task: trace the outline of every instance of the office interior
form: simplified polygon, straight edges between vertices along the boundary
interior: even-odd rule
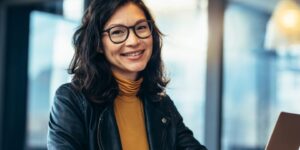
[[[300,0],[294,0],[164,0],[144,0],[154,15],[156,23],[164,34],[163,56],[168,76],[171,80],[167,91],[182,115],[187,126],[192,129],[196,138],[210,150],[263,150],[266,145],[274,127],[278,116],[281,111],[300,114],[300,103],[299,99],[300,79]],[[80,23],[80,18],[91,0],[0,0],[0,150],[45,150],[49,112],[57,86],[70,81],[71,77],[66,70],[74,51],[72,45],[72,35]]]

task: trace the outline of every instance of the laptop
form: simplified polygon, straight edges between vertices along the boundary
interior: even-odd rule
[[[300,114],[294,114],[285,112],[281,112],[274,129],[267,145],[265,150],[300,150]]]

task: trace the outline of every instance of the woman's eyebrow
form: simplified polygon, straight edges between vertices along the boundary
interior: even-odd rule
[[[127,26],[125,24],[119,23],[113,23],[115,24],[111,24],[107,26],[104,30],[108,29],[115,26]],[[135,25],[143,21],[147,21],[146,20],[144,17],[143,19],[139,19],[132,25]]]

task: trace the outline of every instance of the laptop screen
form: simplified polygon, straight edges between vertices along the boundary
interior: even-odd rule
[[[281,112],[278,119],[276,124],[269,141],[266,147],[266,150],[300,150],[300,114],[294,114],[285,112]]]

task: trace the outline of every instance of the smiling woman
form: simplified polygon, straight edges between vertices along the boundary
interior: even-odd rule
[[[75,49],[75,54],[69,68],[69,73],[73,75],[72,82],[63,85],[57,90],[51,111],[49,124],[48,139],[48,149],[112,149],[116,150],[121,149],[128,150],[137,149],[141,150],[182,149],[189,149],[206,150],[206,148],[195,139],[191,130],[186,127],[180,114],[172,101],[165,91],[168,81],[164,75],[163,64],[161,57],[161,50],[162,42],[161,33],[155,23],[148,9],[141,0],[93,0],[89,6],[83,17],[81,25],[75,33],[73,38]]]

